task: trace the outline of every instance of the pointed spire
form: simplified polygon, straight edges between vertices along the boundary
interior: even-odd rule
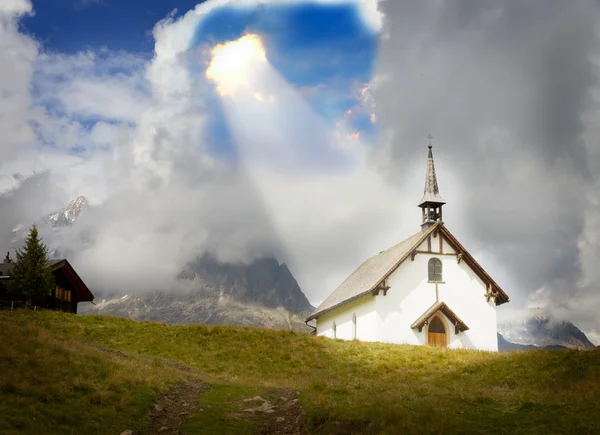
[[[445,202],[439,194],[439,189],[435,169],[432,150],[431,140],[433,137],[429,134],[429,143],[428,148],[429,148],[427,164],[425,184],[424,191],[424,195],[420,202],[419,206],[425,205],[426,203],[445,204]]]

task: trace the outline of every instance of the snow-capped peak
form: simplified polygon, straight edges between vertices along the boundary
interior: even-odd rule
[[[76,221],[89,207],[87,200],[84,196],[81,196],[76,199],[71,201],[66,208],[61,209],[54,213],[48,215],[47,218],[53,225],[57,226],[66,225],[70,225]]]

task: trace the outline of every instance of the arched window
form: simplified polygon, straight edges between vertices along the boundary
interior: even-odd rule
[[[357,338],[357,329],[356,316],[354,312],[353,314],[352,321],[352,325],[353,329],[352,338],[355,339]]]
[[[334,320],[333,325],[333,337],[334,339],[337,338],[336,335],[336,324]]]
[[[431,258],[428,263],[428,280],[435,282],[442,282],[442,265],[441,261],[437,258]]]
[[[446,333],[445,328],[442,321],[441,321],[439,317],[435,316],[431,321],[428,330],[429,332],[438,333]]]

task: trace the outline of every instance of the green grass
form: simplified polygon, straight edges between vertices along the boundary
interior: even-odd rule
[[[240,388],[294,388],[301,391],[300,399],[305,415],[305,423],[309,433],[436,433],[550,434],[575,433],[600,433],[600,351],[549,351],[494,353],[331,340],[299,333],[252,328],[196,325],[176,326],[97,316],[79,316],[50,312],[0,313],[1,348],[13,347],[9,357],[0,356],[0,430],[30,423],[28,415],[17,419],[12,401],[19,397],[24,408],[39,397],[57,397],[50,392],[60,387],[60,391],[76,388],[56,406],[66,408],[79,397],[86,403],[89,433],[111,433],[107,428],[122,427],[127,422],[141,422],[144,406],[149,406],[158,391],[164,391],[176,375],[171,371],[159,370],[143,362],[150,356],[184,364],[206,374],[221,378],[228,386],[215,387],[200,400],[225,401],[233,411],[237,405],[227,399],[228,391],[241,396]],[[73,418],[56,411],[53,399],[38,405],[39,419],[56,433],[67,433]],[[94,351],[87,343],[121,351],[135,358],[130,363]],[[39,369],[47,370],[47,354],[69,367],[49,376],[33,374]],[[121,415],[119,424],[112,420],[114,415]],[[22,338],[7,344],[17,333]],[[214,426],[223,421],[215,414]],[[14,366],[16,359],[26,366]]]
[[[109,434],[119,433],[125,429],[138,429],[143,427],[147,412],[159,393],[164,392],[182,379],[178,373],[159,364],[124,359],[99,350],[78,339],[73,339],[64,333],[56,333],[37,323],[37,319],[44,317],[45,313],[0,313],[0,430],[2,434],[20,433],[35,434]]]

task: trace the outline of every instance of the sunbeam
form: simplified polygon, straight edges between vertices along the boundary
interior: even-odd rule
[[[215,83],[224,109],[224,113],[237,145],[239,154],[248,166],[262,168],[267,165],[273,169],[290,174],[339,170],[351,170],[357,157],[351,150],[361,148],[356,137],[348,134],[336,134],[324,121],[268,61],[263,44],[257,35],[250,34],[233,41],[215,46],[211,51],[212,59],[205,75]]]

